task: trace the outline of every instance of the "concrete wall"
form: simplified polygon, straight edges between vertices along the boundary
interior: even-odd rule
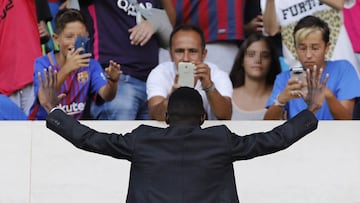
[[[96,203],[100,202],[113,203],[125,202],[127,190],[130,164],[126,161],[87,152],[78,149],[45,127],[45,123],[41,121],[32,122],[26,121],[2,121],[0,125],[0,203]],[[242,203],[290,203],[360,203],[360,123],[356,121],[321,121],[318,130],[314,132],[287,149],[278,153],[245,161],[236,162],[235,167],[239,198]],[[224,123],[237,134],[243,135],[254,132],[270,130],[282,121],[229,121],[225,122],[209,121],[202,126]],[[153,121],[84,121],[84,123],[100,131],[121,133],[130,131],[141,123],[165,127],[164,123]]]

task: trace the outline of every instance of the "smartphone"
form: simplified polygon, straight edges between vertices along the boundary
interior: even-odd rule
[[[79,53],[81,54],[88,53],[89,53],[90,49],[90,39],[87,37],[80,37],[80,36],[75,39],[75,50],[81,47],[85,49]]]
[[[187,62],[179,62],[178,67],[178,75],[179,73],[178,82],[180,85],[181,86],[185,86],[194,88],[194,74],[195,64]]]
[[[306,73],[303,67],[295,67],[291,68],[291,77],[295,77],[299,79],[298,80],[304,83],[306,83]],[[306,95],[308,91],[307,87],[304,87],[300,90]]]

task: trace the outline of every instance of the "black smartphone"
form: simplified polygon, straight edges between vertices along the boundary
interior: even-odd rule
[[[75,39],[75,50],[81,47],[84,49],[84,50],[80,52],[80,54],[89,53],[90,47],[90,39],[87,37],[82,37],[80,36]]]

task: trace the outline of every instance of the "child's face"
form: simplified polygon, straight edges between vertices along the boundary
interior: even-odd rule
[[[305,68],[311,68],[315,65],[319,68],[325,68],[325,60],[326,60],[325,56],[329,49],[330,45],[330,43],[328,43],[324,42],[323,38],[322,33],[321,31],[317,31],[309,34],[303,39],[296,42],[296,52],[300,62],[303,66]]]
[[[75,45],[75,40],[77,36],[80,36],[87,37],[88,35],[85,25],[78,21],[74,22],[71,22],[67,24],[66,25],[62,32],[58,35],[55,34],[54,37],[55,42],[59,45],[60,51],[65,57],[69,51],[73,49]]]

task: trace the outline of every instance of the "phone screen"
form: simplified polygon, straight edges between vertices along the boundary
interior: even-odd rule
[[[194,87],[194,72],[195,66],[193,63],[183,62],[179,62],[178,67],[178,73],[179,75],[178,82],[180,85],[181,86]]]

